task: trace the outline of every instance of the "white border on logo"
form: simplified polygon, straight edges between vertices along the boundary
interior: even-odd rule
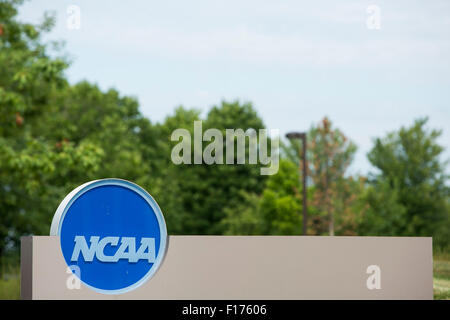
[[[121,289],[107,290],[94,287],[86,283],[80,278],[81,282],[88,287],[97,292],[105,294],[122,294],[134,290],[150,279],[154,275],[161,265],[166,255],[168,244],[168,238],[166,224],[161,210],[154,198],[145,190],[136,184],[123,179],[111,178],[89,181],[76,188],[65,197],[58,207],[53,217],[50,230],[50,236],[60,236],[62,223],[67,212],[73,203],[83,194],[88,191],[101,186],[110,185],[116,185],[126,188],[135,192],[146,200],[155,213],[159,225],[160,233],[160,245],[157,257],[153,265],[144,277],[135,283],[127,287]]]

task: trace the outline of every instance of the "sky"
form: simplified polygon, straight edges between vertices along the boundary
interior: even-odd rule
[[[443,133],[438,142],[446,148],[442,160],[450,158],[450,0],[418,1],[338,1],[328,0],[306,1],[229,0],[153,1],[128,1],[34,0],[21,5],[18,18],[24,22],[39,23],[45,11],[53,12],[57,24],[43,40],[63,40],[71,65],[66,73],[71,84],[86,79],[104,89],[115,88],[122,94],[136,97],[140,104],[141,112],[153,122],[162,122],[178,105],[199,108],[205,116],[210,108],[223,100],[251,102],[269,129],[279,129],[281,133],[306,130],[326,116],[359,147],[349,173],[366,174],[374,169],[367,160],[367,154],[373,145],[373,139],[413,123],[414,119],[429,116],[429,128],[443,129]]]

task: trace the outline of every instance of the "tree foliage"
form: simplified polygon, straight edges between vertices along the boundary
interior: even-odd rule
[[[36,129],[37,125],[49,111],[53,93],[67,86],[63,73],[68,64],[62,59],[48,57],[47,48],[40,40],[41,33],[46,31],[52,24],[52,20],[47,17],[41,25],[35,26],[18,22],[16,18],[18,1],[8,2],[1,1],[0,7],[0,174],[0,257],[7,248],[16,246],[21,235],[32,233],[41,234],[48,230],[49,222],[56,200],[66,191],[71,182],[66,179],[67,175],[79,176],[96,171],[100,166],[100,162],[103,152],[99,147],[88,141],[75,144],[68,141],[61,141],[58,145],[43,132]]]
[[[384,234],[408,236],[430,236],[434,235],[448,240],[449,234],[449,201],[450,191],[447,184],[448,176],[445,171],[445,164],[440,158],[443,148],[437,141],[442,131],[426,128],[427,118],[416,120],[411,127],[403,127],[397,131],[390,133],[384,138],[375,140],[375,145],[368,155],[369,160],[380,172],[373,174],[371,187],[367,192],[367,199],[371,209],[366,218],[362,231],[374,234]]]
[[[252,192],[261,193],[265,177],[260,175],[260,165],[238,165],[235,160],[235,164],[209,165],[205,163],[189,165],[183,164],[176,166],[172,163],[168,165],[177,172],[177,182],[181,191],[179,196],[182,203],[183,213],[186,217],[185,222],[184,232],[191,234],[221,234],[225,232],[221,221],[225,216],[225,210],[236,207],[246,199],[242,196],[242,192]],[[265,127],[263,123],[250,103],[228,102],[223,101],[220,105],[212,107],[210,111],[202,122],[203,132],[210,128],[219,129],[223,134],[223,156],[226,152],[225,130],[229,128],[240,128],[244,130],[251,128],[257,130]],[[180,108],[176,111],[175,118],[168,117],[163,125],[168,127],[167,133],[171,132],[177,128],[187,128],[193,138],[193,120],[201,120],[198,113]]]

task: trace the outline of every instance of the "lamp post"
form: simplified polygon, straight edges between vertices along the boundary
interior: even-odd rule
[[[303,165],[303,172],[302,176],[303,192],[303,220],[302,231],[303,235],[307,235],[307,192],[306,185],[307,171],[306,155],[307,143],[306,139],[307,137],[306,132],[290,132],[286,134],[286,137],[291,140],[292,139],[301,139],[302,141],[302,156],[301,154]],[[299,151],[299,155],[300,157],[300,153]]]

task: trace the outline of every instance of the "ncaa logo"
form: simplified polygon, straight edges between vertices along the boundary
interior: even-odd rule
[[[53,218],[50,235],[60,236],[60,245],[65,262],[69,266],[77,265],[80,271],[79,276],[81,281],[90,288],[98,292],[108,294],[117,294],[124,293],[137,288],[152,277],[160,266],[164,258],[167,247],[167,230],[163,215],[156,201],[143,189],[137,185],[128,181],[119,179],[103,179],[88,182],[78,187],[65,197],[59,206]]]

